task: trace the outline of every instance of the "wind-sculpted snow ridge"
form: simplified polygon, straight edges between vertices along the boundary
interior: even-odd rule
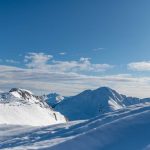
[[[26,125],[39,126],[55,124],[60,123],[65,123],[66,121],[65,117],[58,112],[55,111],[50,107],[43,101],[42,97],[37,96],[33,95],[33,93],[27,90],[14,88],[7,93],[4,93],[0,94],[0,124],[7,124]]]
[[[101,115],[86,121],[80,121],[70,122],[66,124],[61,124],[53,126],[42,127],[42,128],[37,127],[35,128],[27,126],[12,126],[0,125],[0,148],[2,149],[6,148],[7,149],[37,149],[60,150],[75,150],[79,149],[79,150],[83,149],[90,150],[148,150],[150,143],[149,138],[150,140],[150,132],[149,128],[150,124],[150,103],[141,104],[135,105],[119,110]]]

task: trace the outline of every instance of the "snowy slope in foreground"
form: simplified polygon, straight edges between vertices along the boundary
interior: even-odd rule
[[[71,122],[67,124],[62,124],[53,126],[49,126],[41,128],[36,128],[24,126],[6,126],[0,125],[0,148],[2,149],[6,148],[7,149],[37,149],[60,150],[83,150],[81,149],[90,150],[149,150],[150,148],[150,104],[150,103],[137,105],[102,115],[87,121]]]
[[[21,89],[13,89],[9,91],[11,92],[0,94],[0,124],[7,124],[26,125],[39,126],[55,124],[60,123],[65,123],[66,121],[65,117],[58,112],[57,112],[53,110],[45,103],[44,103],[40,97],[34,95],[29,91]]]

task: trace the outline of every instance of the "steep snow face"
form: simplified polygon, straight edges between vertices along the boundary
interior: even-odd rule
[[[45,96],[44,97],[44,98],[46,102],[49,106],[54,107],[60,102],[66,98],[66,97],[60,95],[56,93],[51,93]]]
[[[55,124],[60,123],[65,123],[66,121],[65,117],[58,112],[55,111],[51,108],[43,101],[41,97],[33,95],[32,92],[23,89],[19,89],[13,88],[8,93],[4,93],[0,94],[0,124],[7,124],[26,125],[39,126]]]
[[[71,120],[89,119],[95,116],[103,113],[112,111],[124,108],[124,106],[122,102],[124,98],[125,97],[119,94],[115,91],[111,89],[106,87],[104,87],[94,90],[87,90],[83,92],[78,95],[68,98],[59,103],[55,108],[58,112],[59,111]]]

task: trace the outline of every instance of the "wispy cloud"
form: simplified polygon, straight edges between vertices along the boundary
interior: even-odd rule
[[[51,71],[68,72],[87,72],[91,71],[96,72],[102,72],[107,70],[113,68],[113,66],[108,64],[95,64],[91,63],[90,58],[85,58],[83,57],[81,58],[77,61],[60,61],[53,59],[53,57],[52,55],[48,55],[41,53],[29,53],[29,54],[25,56],[25,62],[27,67],[30,68],[38,69],[43,70]]]
[[[19,63],[19,62],[12,59],[6,59],[5,62],[8,63],[15,64]]]
[[[100,51],[105,49],[101,47],[99,48],[95,48],[91,50],[95,51]]]
[[[15,64],[20,63],[18,61],[11,59],[4,59],[6,60],[0,59],[1,64],[3,62],[4,63]]]
[[[68,53],[64,52],[60,52],[59,55],[66,55]]]
[[[59,70],[65,72],[87,72],[91,71],[96,72],[102,72],[107,70],[113,68],[113,66],[108,64],[95,64],[91,63],[90,59],[89,58],[85,58],[81,57],[79,61],[53,61],[53,64],[49,66],[50,68],[50,70]]]
[[[150,77],[140,77],[138,78],[128,74],[104,75],[94,76],[88,74],[84,71],[92,72],[99,71],[105,71],[106,69],[110,69],[113,65],[103,64],[93,64],[90,59],[91,58],[86,58],[82,57],[77,61],[59,61],[54,59],[52,55],[47,55],[43,53],[30,53],[25,56],[25,62],[26,68],[15,67],[10,65],[0,65],[0,90],[4,91],[8,90],[13,87],[17,87],[26,88],[38,94],[40,94],[52,92],[56,92],[60,93],[64,95],[73,95],[78,93],[86,89],[93,89],[97,88],[101,86],[109,86],[117,90],[121,93],[134,96],[146,97],[150,96],[149,92],[150,86]]]
[[[97,88],[101,86],[109,86],[117,90],[122,93],[135,96],[145,97],[150,95],[149,93],[150,83],[150,77],[146,77],[136,78],[132,76],[127,74],[123,74],[104,76],[94,76],[84,75],[76,73],[70,73],[72,72],[67,73],[61,72],[42,71],[39,69],[31,69],[25,68],[27,69],[8,66],[1,66],[0,64],[0,89],[4,91],[9,89],[13,87],[17,87],[26,88],[31,90],[36,93],[40,94],[52,92],[56,92],[60,93],[64,95],[73,95],[78,93],[86,89],[93,89]],[[144,88],[144,92],[140,92],[143,90]]]
[[[47,55],[43,53],[35,53],[31,52],[33,53],[28,53],[25,57],[24,62],[26,62],[26,66],[29,68],[38,68],[42,69],[43,67],[43,70],[45,66],[47,66],[49,60],[50,60],[54,57],[51,55]]]
[[[133,62],[128,64],[128,69],[135,71],[150,71],[150,61],[142,61],[140,62]]]

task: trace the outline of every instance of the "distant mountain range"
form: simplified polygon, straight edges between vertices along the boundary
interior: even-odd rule
[[[34,95],[33,93],[29,91],[24,89],[14,88],[8,92],[4,93],[0,93],[0,124],[13,124],[26,125],[39,126],[55,124],[61,123],[65,123],[69,120],[84,120],[89,119],[102,114],[112,112],[118,110],[124,109],[130,106],[142,103],[150,102],[150,98],[141,99],[134,97],[128,97],[124,95],[120,94],[114,90],[108,87],[102,87],[95,90],[86,90],[74,96],[66,97],[56,93],[51,93],[47,95],[39,96]]]
[[[128,97],[124,95],[120,94],[114,90],[108,87],[102,87],[95,90],[86,90],[77,95],[69,97],[65,97],[61,96],[58,94],[51,94],[54,96],[46,96],[49,98],[45,101],[50,105],[57,111],[58,111],[64,115],[70,120],[79,120],[92,118],[96,116],[104,113],[111,112],[116,110],[123,109],[128,106],[137,104],[141,103],[150,102],[150,98],[140,99],[141,98],[132,97]],[[59,95],[59,101],[57,100],[58,98]],[[51,104],[52,102],[52,106]]]

